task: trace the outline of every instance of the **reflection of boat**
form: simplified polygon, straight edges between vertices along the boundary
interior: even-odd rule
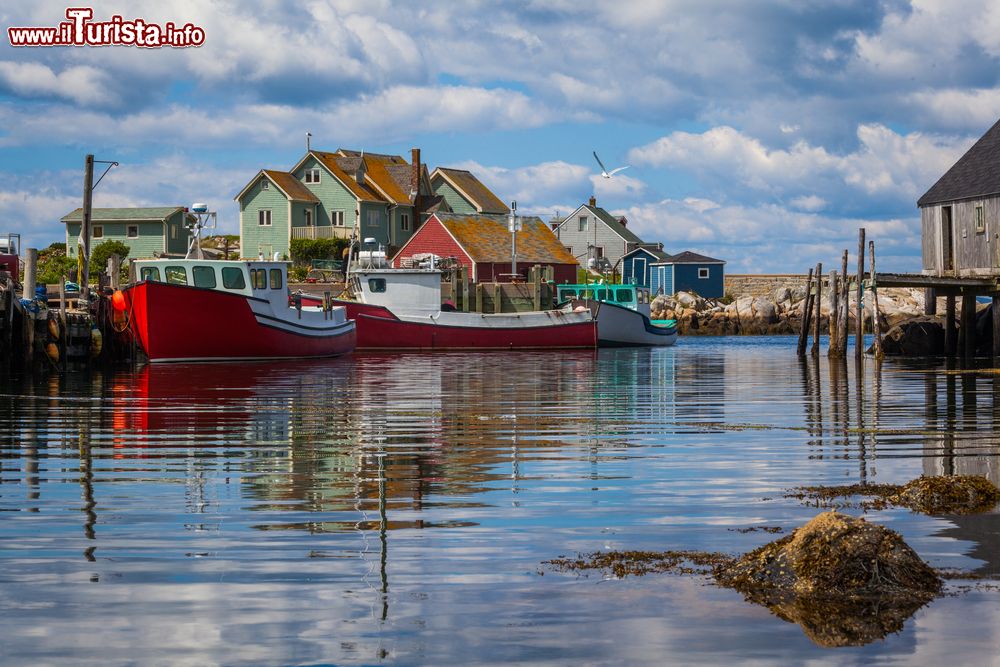
[[[317,357],[334,356],[352,352],[356,338],[354,322],[348,321],[345,309],[308,306],[294,308],[289,306],[287,288],[287,263],[280,262],[159,259],[137,261],[136,268],[139,282],[125,289],[126,305],[131,311],[131,325],[147,355],[153,362]]]
[[[488,314],[441,309],[441,271],[421,269],[360,269],[352,272],[352,286],[358,301],[335,301],[336,305],[345,307],[349,317],[357,321],[358,348],[374,349],[505,349],[592,348],[596,343],[596,328],[591,312],[542,311]]]
[[[676,342],[678,334],[675,320],[650,320],[649,290],[640,290],[635,285],[595,284],[558,285],[557,301],[565,304],[564,311],[590,310],[597,321],[599,345],[607,347],[618,346],[669,346]]]

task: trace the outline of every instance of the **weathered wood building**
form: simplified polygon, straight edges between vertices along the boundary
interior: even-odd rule
[[[1000,276],[1000,121],[998,121],[918,200],[922,226],[922,272],[929,276],[967,278]]]

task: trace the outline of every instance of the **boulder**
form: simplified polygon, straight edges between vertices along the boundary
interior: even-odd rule
[[[674,296],[675,301],[685,307],[695,307],[700,297],[690,293],[681,291],[676,293]]]
[[[764,324],[772,324],[777,323],[778,319],[775,304],[765,298],[755,298],[752,303],[754,317]]]
[[[775,289],[772,295],[773,303],[779,304],[792,300],[792,290],[787,287],[780,287]]]
[[[984,477],[965,475],[950,475],[948,476],[923,476],[905,484],[891,500],[896,503],[926,514],[969,514],[990,511],[1000,502],[1000,490],[989,480]]]
[[[883,351],[888,355],[895,355],[917,357],[938,356],[944,354],[944,331],[942,322],[933,316],[923,316],[902,321],[891,327],[883,338]]]

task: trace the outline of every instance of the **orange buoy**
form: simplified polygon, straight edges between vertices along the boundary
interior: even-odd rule
[[[55,343],[48,343],[45,348],[48,358],[54,363],[58,363],[60,354],[59,353],[59,349]]]
[[[126,308],[126,303],[124,295],[120,290],[116,290],[113,294],[111,299],[113,308],[117,311],[124,312]]]

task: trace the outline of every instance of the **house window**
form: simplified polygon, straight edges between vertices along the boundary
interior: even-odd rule
[[[594,251],[596,259],[597,258],[604,258],[605,254],[604,253],[604,247],[602,246],[594,246]]]
[[[401,214],[400,225],[401,231],[409,231],[410,229],[409,214],[403,213],[405,214]]]
[[[710,272],[709,268],[702,267],[698,269],[698,279],[708,279],[710,276]]]
[[[370,227],[374,227],[380,225],[380,212],[377,210],[369,210],[367,213],[367,225]]]
[[[305,224],[308,228],[313,225],[313,219],[312,215],[313,215],[312,211],[308,209],[304,211],[304,217]]]
[[[261,180],[260,187],[261,190],[269,190],[269,186],[270,184],[269,182],[266,178]]]
[[[331,225],[340,227],[344,226],[345,215],[345,211],[341,210],[335,210],[330,212],[331,221]]]
[[[176,225],[170,225],[170,238],[174,241],[177,237],[177,229],[178,229]]]
[[[588,227],[588,216],[580,216],[578,220],[578,231],[587,231]]]
[[[975,208],[975,221],[976,233],[985,233],[986,229],[984,213],[984,207],[981,205],[977,205]]]
[[[92,228],[92,238],[96,239],[99,238],[103,238],[103,226],[97,225]]]
[[[227,289],[240,290],[245,289],[246,283],[242,269],[234,267],[227,267],[222,269],[223,286]]]
[[[138,225],[128,225],[126,234],[127,238],[138,238]]]
[[[271,210],[267,209],[262,209],[258,211],[258,224],[261,226],[271,226]]]
[[[304,182],[308,184],[315,184],[320,183],[320,170],[316,168],[305,170],[304,178]]]

